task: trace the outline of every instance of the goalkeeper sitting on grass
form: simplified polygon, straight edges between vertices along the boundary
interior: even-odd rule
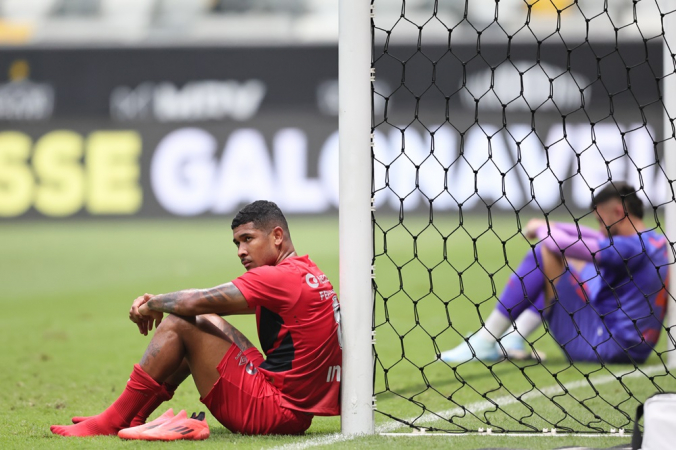
[[[147,335],[154,323],[157,328],[139,364],[135,365],[125,389],[119,398],[101,414],[86,418],[74,418],[75,425],[50,427],[53,433],[65,436],[119,435],[123,437],[149,440],[202,439],[207,435],[199,422],[203,415],[191,419],[179,418],[169,426],[129,431],[128,427],[142,424],[161,403],[171,398],[178,385],[191,373],[202,401],[218,421],[231,431],[247,434],[302,434],[310,425],[314,415],[338,415],[340,411],[340,376],[342,359],[339,303],[330,281],[307,256],[296,256],[286,220],[274,202],[258,201],[243,208],[232,222],[233,240],[246,273],[231,282],[209,289],[190,289],[162,295],[143,295],[133,302],[129,315],[142,334]],[[219,315],[255,314],[260,342],[265,358],[249,340]]]
[[[594,196],[592,206],[599,224],[599,231],[575,224],[556,223],[533,219],[526,225],[525,236],[537,242],[510,278],[495,308],[481,329],[456,348],[441,353],[441,360],[450,363],[461,363],[476,358],[483,361],[496,361],[504,358],[521,359],[531,354],[525,351],[525,339],[546,319],[550,333],[571,361],[590,361],[604,363],[643,363],[659,339],[666,308],[668,245],[666,238],[653,230],[647,230],[643,220],[643,205],[634,188],[626,183],[616,182],[608,185]]]

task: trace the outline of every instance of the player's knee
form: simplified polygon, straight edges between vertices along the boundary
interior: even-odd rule
[[[206,331],[211,333],[218,332],[224,332],[232,326],[221,317],[217,315],[213,314],[209,314],[205,315],[200,315],[195,317],[195,326],[201,330]]]
[[[169,314],[164,317],[162,321],[158,327],[158,331],[163,330],[172,330],[177,331],[185,327],[194,326],[194,317],[186,317],[173,314]]]
[[[196,321],[197,325],[205,325],[210,323],[211,324],[218,325],[225,320],[221,317],[215,314],[203,314],[205,315],[200,315],[196,316]]]
[[[196,324],[199,328],[204,329],[211,329],[215,327],[222,330],[226,326],[230,326],[228,322],[223,318],[215,314],[207,314],[203,315],[196,316]]]
[[[561,275],[565,269],[563,262],[562,254],[551,250],[545,245],[539,245],[540,255],[539,262],[543,271],[548,278],[552,279]]]

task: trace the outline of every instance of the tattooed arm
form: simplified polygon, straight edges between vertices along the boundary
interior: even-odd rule
[[[248,305],[244,297],[236,286],[231,282],[208,289],[189,289],[161,295],[152,296],[145,305],[149,310],[180,315],[189,316],[211,313],[226,315],[249,313],[255,312]]]
[[[256,311],[250,308],[244,297],[236,286],[231,282],[208,289],[190,289],[159,295],[146,294],[135,300],[130,311],[130,319],[138,325],[141,333],[147,335],[148,331],[152,329],[153,321],[157,327],[162,319],[162,313],[172,313],[177,315],[190,316],[212,313],[222,315],[251,314]]]

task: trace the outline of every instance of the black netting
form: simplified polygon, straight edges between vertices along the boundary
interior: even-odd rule
[[[667,269],[673,262],[673,238],[665,239],[665,212],[676,201],[663,155],[674,146],[673,111],[669,111],[664,86],[676,75],[668,25],[676,6],[666,1],[538,0],[373,1],[373,167],[376,355],[375,384],[377,411],[400,426],[459,432],[479,430],[541,432],[544,428],[575,432],[605,432],[631,426],[635,408],[655,391],[676,390],[676,380],[668,369],[668,326],[662,322],[669,302]],[[500,303],[508,325],[497,332],[490,318]],[[645,215],[640,221],[629,204],[636,197],[643,202]],[[620,203],[622,216],[614,215],[603,207]],[[638,251],[619,236],[638,242]],[[447,357],[449,349],[461,349]]]

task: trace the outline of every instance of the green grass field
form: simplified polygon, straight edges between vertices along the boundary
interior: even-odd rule
[[[133,448],[163,444],[127,442],[111,437],[68,439],[50,434],[49,424],[68,424],[72,415],[97,414],[120,394],[134,363],[138,361],[148,341],[127,318],[129,306],[137,295],[216,285],[236,277],[243,271],[235,255],[227,218],[184,221],[91,221],[0,223],[0,368],[0,448]],[[631,416],[638,402],[657,390],[656,385],[666,390],[676,390],[673,378],[654,368],[652,382],[644,375],[622,377],[623,383],[608,375],[625,373],[630,368],[618,365],[605,369],[589,364],[570,366],[547,335],[537,341],[536,348],[548,354],[545,364],[503,362],[489,369],[480,363],[465,364],[455,369],[435,362],[434,336],[441,351],[460,342],[461,336],[479,327],[475,304],[487,315],[494,303],[493,288],[499,292],[508,274],[500,241],[513,234],[514,224],[506,220],[476,240],[481,267],[474,262],[473,240],[487,227],[483,220],[474,217],[448,241],[447,255],[455,270],[441,264],[430,276],[423,265],[432,266],[443,259],[443,248],[434,232],[423,232],[415,242],[419,259],[413,259],[413,237],[398,227],[387,233],[388,257],[377,258],[376,279],[380,292],[387,297],[387,321],[381,298],[377,304],[378,398],[377,428],[381,432],[409,433],[412,429],[391,420],[385,414],[414,421],[417,426],[456,430],[484,427],[516,429],[566,427],[589,432],[588,423],[605,430],[628,422],[622,411]],[[208,414],[212,437],[203,443],[177,442],[172,447],[305,448],[314,446],[392,448],[419,446],[467,449],[493,447],[528,448],[556,448],[568,445],[607,447],[628,442],[629,438],[601,437],[536,437],[530,438],[469,436],[411,437],[372,436],[341,440],[339,418],[316,418],[305,437],[247,437],[230,434]],[[339,283],[337,218],[291,219],[292,236],[299,254],[309,253],[338,288]],[[167,406],[196,412],[204,409],[189,379]],[[527,245],[518,236],[506,246],[510,261],[514,265]],[[236,317],[231,321],[248,336],[255,336],[255,322],[249,317]],[[435,220],[435,224],[445,235],[457,227],[457,219]],[[415,235],[425,227],[425,220],[406,221]],[[449,306],[453,327],[449,328],[443,301],[457,297]],[[376,252],[383,252],[383,232],[376,233]],[[396,219],[384,217],[382,222],[386,230],[396,224]],[[651,368],[659,361],[655,356],[644,367]],[[522,397],[523,402],[515,402],[509,392]],[[466,406],[472,413],[462,413],[458,406]],[[462,296],[457,270],[462,271]],[[383,369],[387,369],[387,389],[383,380]],[[565,396],[558,383],[569,387]]]

